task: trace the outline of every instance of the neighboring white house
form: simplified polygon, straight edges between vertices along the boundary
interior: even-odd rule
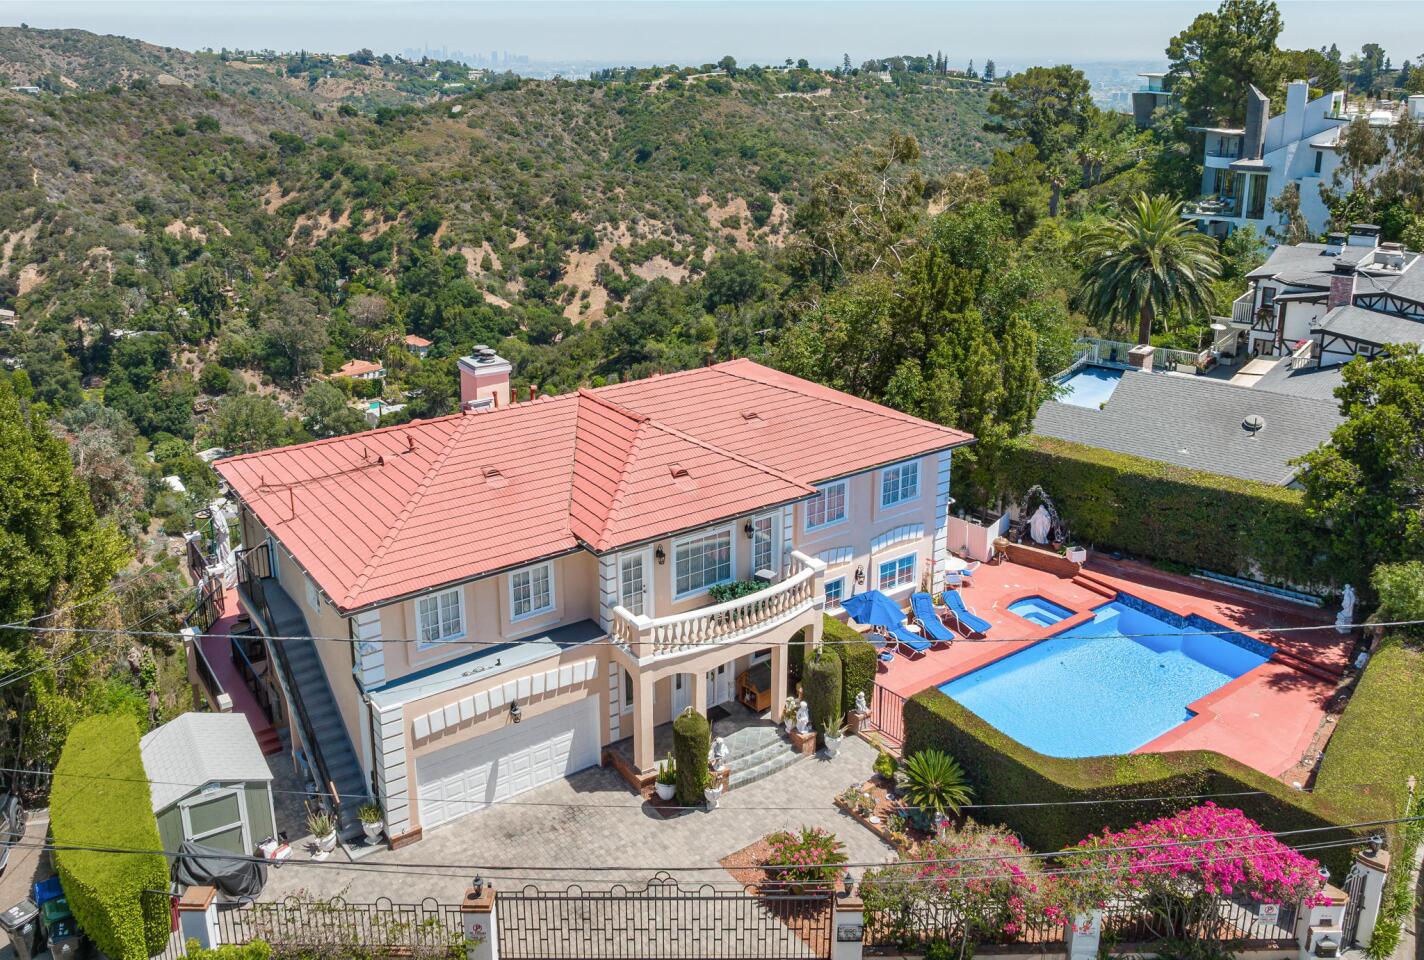
[[[1137,129],[1145,129],[1151,125],[1152,117],[1156,109],[1170,105],[1171,93],[1165,87],[1165,72],[1146,72],[1137,74],[1144,79],[1143,87],[1131,94],[1132,111]]]
[[[1255,87],[1250,86],[1245,127],[1193,127],[1205,136],[1200,200],[1186,207],[1183,216],[1198,221],[1205,233],[1221,237],[1248,224],[1269,240],[1268,228],[1285,226],[1286,217],[1272,209],[1272,203],[1292,182],[1300,188],[1300,212],[1314,235],[1326,231],[1330,215],[1320,189],[1331,185],[1339,163],[1338,142],[1345,127],[1364,116],[1372,125],[1391,126],[1399,116],[1396,109],[1376,109],[1367,115],[1348,110],[1344,91],[1336,91],[1311,100],[1308,81],[1298,79],[1288,85],[1284,112],[1270,115],[1270,100]],[[1409,116],[1424,120],[1424,96],[1410,97]]]

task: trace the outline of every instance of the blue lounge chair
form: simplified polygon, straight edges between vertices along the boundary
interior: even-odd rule
[[[937,644],[952,644],[955,639],[954,633],[945,626],[934,607],[932,598],[929,593],[917,592],[912,595],[911,600],[912,614],[923,630],[926,637]]]
[[[914,657],[921,656],[933,646],[933,642],[903,627],[898,626],[890,629],[890,634],[898,646],[905,651],[907,656]]]
[[[956,591],[944,591],[942,596],[947,614],[969,635],[987,635],[992,626],[989,622],[972,612],[965,604],[962,598]]]

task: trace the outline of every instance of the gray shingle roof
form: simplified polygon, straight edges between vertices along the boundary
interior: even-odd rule
[[[1315,329],[1325,329],[1331,333],[1379,345],[1398,343],[1413,343],[1424,344],[1424,322],[1353,306],[1340,306],[1327,312]]]
[[[1342,263],[1357,264],[1373,257],[1376,248],[1364,246],[1345,246],[1338,255],[1327,254],[1325,245],[1317,242],[1278,246],[1264,264],[1247,274],[1248,279],[1274,279],[1291,286],[1327,289],[1336,265]],[[1418,266],[1419,254],[1406,251],[1406,268],[1403,273],[1381,271],[1377,265],[1366,264],[1356,275],[1355,294],[1387,291],[1406,298],[1424,301],[1424,266]]]
[[[1334,402],[1334,390],[1343,382],[1342,365],[1318,367],[1312,364],[1293,370],[1289,358],[1282,358],[1261,377],[1251,389]]]
[[[272,781],[272,774],[245,717],[239,714],[189,712],[142,736],[140,743],[142,759],[149,780],[153,809],[157,813],[206,784],[218,781]]]
[[[1341,420],[1335,401],[1284,394],[1200,377],[1128,371],[1101,410],[1050,401],[1042,405],[1034,422],[1035,433],[1204,471],[1280,485],[1288,484],[1298,470],[1288,463],[1324,443]],[[1265,427],[1253,435],[1242,427],[1243,420],[1253,413],[1265,419]]]

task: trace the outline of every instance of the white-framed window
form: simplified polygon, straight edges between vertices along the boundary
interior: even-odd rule
[[[464,634],[462,590],[458,588],[419,598],[417,602],[418,649],[426,649],[432,646],[461,638]]]
[[[673,544],[675,593],[678,599],[701,592],[714,585],[730,582],[733,578],[734,565],[732,532],[730,528],[723,529],[677,541]]]
[[[840,577],[825,581],[824,587],[826,606],[830,608],[839,607],[844,596],[845,584],[845,577]]]
[[[882,592],[914,584],[917,567],[917,554],[912,553],[907,555],[883,562],[878,565],[878,587]]]
[[[240,790],[225,789],[199,795],[181,802],[180,806],[185,835],[190,839],[234,853],[245,855],[249,850],[245,814],[245,800]]]
[[[552,563],[545,562],[518,570],[510,575],[511,620],[518,620],[544,613],[553,609],[555,604]]]
[[[884,468],[881,473],[881,493],[880,502],[882,508],[889,507],[916,499],[919,495],[919,462],[914,462]]]
[[[805,528],[809,531],[832,525],[847,520],[847,483],[843,480],[821,486],[818,495],[807,501],[805,508]]]
[[[635,615],[650,615],[651,611],[648,594],[646,552],[626,553],[619,558],[619,604]]]
[[[780,566],[775,560],[775,541],[776,515],[764,515],[755,518],[751,521],[753,529],[752,542],[752,569],[753,573],[765,570],[776,572]]]

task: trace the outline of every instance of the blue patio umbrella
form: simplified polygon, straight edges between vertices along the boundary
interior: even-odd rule
[[[870,590],[847,598],[842,601],[842,607],[853,620],[865,626],[879,626],[888,629],[900,626],[905,620],[905,615],[896,602],[878,590]]]

